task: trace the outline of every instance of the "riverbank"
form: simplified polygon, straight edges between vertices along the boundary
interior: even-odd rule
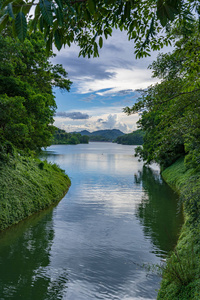
[[[14,224],[15,224],[31,215],[52,205],[60,201],[68,190],[71,183],[69,178],[56,164],[50,164],[45,161],[41,161],[37,159],[17,154],[9,157],[9,162],[0,162],[0,231],[5,229]]]
[[[180,159],[161,173],[164,179],[172,188],[178,192],[183,203],[185,220],[176,248],[168,260],[163,273],[163,277],[157,299],[161,300],[186,300],[191,299],[196,300],[200,299],[200,173],[194,173],[193,169],[186,170],[183,159]]]

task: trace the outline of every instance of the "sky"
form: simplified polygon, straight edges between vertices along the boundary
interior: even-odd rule
[[[99,51],[100,57],[87,59],[89,58],[78,57],[79,49],[75,44],[60,51],[54,51],[57,55],[51,62],[62,64],[65,69],[68,73],[68,78],[73,82],[70,92],[61,92],[58,88],[54,89],[54,93],[56,98],[57,108],[54,125],[69,132],[85,130],[92,131],[107,129],[118,129],[125,133],[129,133],[137,129],[138,113],[128,116],[123,112],[123,108],[127,106],[131,107],[136,101],[140,94],[137,90],[146,88],[152,84],[158,83],[158,79],[152,78],[151,70],[147,67],[157,58],[158,52],[153,52],[151,57],[136,59],[134,53],[134,45],[132,41],[128,41],[126,33],[116,30],[111,37],[104,41],[103,48]]]

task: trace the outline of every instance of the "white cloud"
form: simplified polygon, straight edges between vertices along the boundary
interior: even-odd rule
[[[112,128],[118,129],[125,133],[131,132],[137,129],[136,123],[139,118],[138,114],[134,114],[129,116],[122,112],[120,108],[106,107],[106,114],[104,108],[97,108],[99,107],[88,110],[82,111],[82,113],[90,115],[90,119],[80,120],[73,120],[73,122],[68,119],[60,117],[55,117],[55,126],[56,126],[69,132],[76,131],[87,130],[91,132],[96,130],[105,129],[114,129]]]
[[[100,49],[100,57],[87,59],[89,58],[78,57],[79,49],[75,44],[68,48],[61,50],[53,60],[56,63],[61,63],[69,74],[69,78],[73,81],[74,85],[77,89],[77,93],[85,94],[85,93],[98,91],[105,88],[112,89],[112,90],[104,92],[102,95],[119,91],[120,90],[133,90],[143,88],[145,88],[151,84],[156,82],[156,80],[151,78],[151,70],[147,70],[148,65],[154,60],[158,53],[159,52],[153,52],[151,57],[148,57],[140,59],[136,59],[134,53],[134,45],[133,41],[128,41],[126,32],[114,30],[111,37],[104,41],[104,45],[102,49]]]
[[[103,92],[98,92],[98,95],[104,96],[110,94],[116,93],[122,90],[132,90],[143,89],[157,82],[157,80],[151,78],[151,70],[138,69],[133,67],[134,68],[128,69],[119,68],[113,69],[108,69],[107,72],[112,72],[116,75],[110,78],[100,79],[93,79],[92,77],[89,79],[76,82],[77,92],[83,94],[102,90],[103,89],[108,89]]]
[[[127,116],[122,112],[122,107],[127,106],[131,106],[135,101],[137,97],[137,93],[131,95],[130,92],[138,89],[144,89],[158,81],[151,77],[151,70],[147,69],[148,65],[156,58],[158,52],[153,52],[152,56],[136,60],[134,53],[134,45],[132,41],[128,41],[126,33],[114,30],[112,37],[104,41],[104,45],[100,52],[100,57],[87,59],[89,58],[78,57],[79,50],[77,46],[73,45],[69,48],[63,49],[57,53],[57,57],[52,59],[53,63],[58,63],[62,64],[68,73],[70,78],[73,82],[73,95],[82,95],[78,101],[70,103],[70,109],[74,106],[73,110],[69,110],[63,103],[61,106],[61,100],[64,103],[65,99],[60,100],[60,105],[63,109],[58,108],[59,111],[65,110],[69,113],[79,110],[91,118],[82,120],[73,120],[55,117],[55,125],[68,131],[79,131],[85,129],[92,131],[99,129],[112,128],[117,128],[125,132],[130,132],[137,129],[136,123],[139,119],[138,114]],[[83,108],[92,106],[89,110]],[[83,95],[88,93],[89,93],[84,99]],[[113,104],[108,104],[110,100]],[[102,103],[106,105],[102,108]],[[168,51],[166,48],[164,52]]]

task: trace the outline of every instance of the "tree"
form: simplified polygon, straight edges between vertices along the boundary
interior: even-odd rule
[[[189,37],[185,38],[182,34],[177,41],[175,50],[170,54],[160,54],[155,62],[149,67],[153,69],[153,75],[163,80],[154,86],[149,87],[143,94],[137,103],[131,108],[125,108],[125,112],[129,114],[137,112],[141,112],[141,117],[139,121],[139,127],[145,132],[143,148],[137,148],[137,153],[146,163],[157,162],[164,168],[168,166],[181,156],[185,156],[185,162],[187,167],[192,167],[199,171],[200,153],[200,119],[199,115],[200,109],[200,78],[199,80],[200,70],[199,60],[200,54],[199,34],[197,30]]]
[[[67,78],[67,74],[61,65],[53,66],[49,61],[46,53],[42,34],[38,32],[29,35],[23,44],[15,40],[6,34],[5,36],[0,36],[0,129],[1,139],[10,142],[19,149],[33,150],[37,150],[43,147],[50,146],[53,129],[52,125],[54,121],[53,118],[55,111],[56,105],[52,89],[54,85],[66,90],[69,90],[71,83]]]
[[[107,38],[112,32],[113,28],[118,28],[127,32],[128,38],[134,40],[135,44],[135,52],[137,57],[150,55],[150,50],[158,50],[170,42],[169,30],[170,24],[178,23],[184,26],[186,33],[188,33],[192,24],[192,20],[196,14],[200,17],[200,9],[199,2],[195,0],[117,0],[32,0],[25,1],[17,0],[2,0],[1,10],[4,12],[0,22],[0,31],[4,30],[8,22],[12,21],[14,34],[18,37],[20,41],[24,41],[27,34],[27,20],[31,10],[35,10],[31,19],[31,27],[33,31],[38,29],[44,33],[47,51],[51,51],[53,42],[59,51],[65,45],[70,46],[72,42],[77,43],[80,48],[80,55],[87,56],[98,56],[98,48],[103,47],[103,38]]]
[[[55,131],[53,136],[53,140],[52,143],[55,144],[73,144],[88,143],[89,141],[89,137],[84,135],[82,137],[80,133],[68,133],[64,130],[60,129],[56,127],[54,127]]]
[[[144,133],[140,130],[136,130],[131,133],[127,134],[125,134],[122,136],[117,137],[114,141],[115,142],[119,144],[130,145],[142,145],[143,143],[143,139]]]

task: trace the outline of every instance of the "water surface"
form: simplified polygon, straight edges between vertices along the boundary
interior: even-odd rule
[[[174,247],[182,220],[182,216],[177,196],[160,178],[159,170],[146,168],[134,156],[134,146],[127,146],[108,143],[91,143],[87,145],[58,145],[49,147],[46,152],[46,158],[53,163],[57,163],[64,169],[71,179],[72,183],[68,193],[56,207],[35,215],[31,218],[6,231],[0,235],[0,299],[33,299],[44,300],[53,299],[86,300],[101,299],[118,300],[155,299],[161,278],[157,273],[149,270],[148,266],[155,264],[160,264],[161,260]]]

